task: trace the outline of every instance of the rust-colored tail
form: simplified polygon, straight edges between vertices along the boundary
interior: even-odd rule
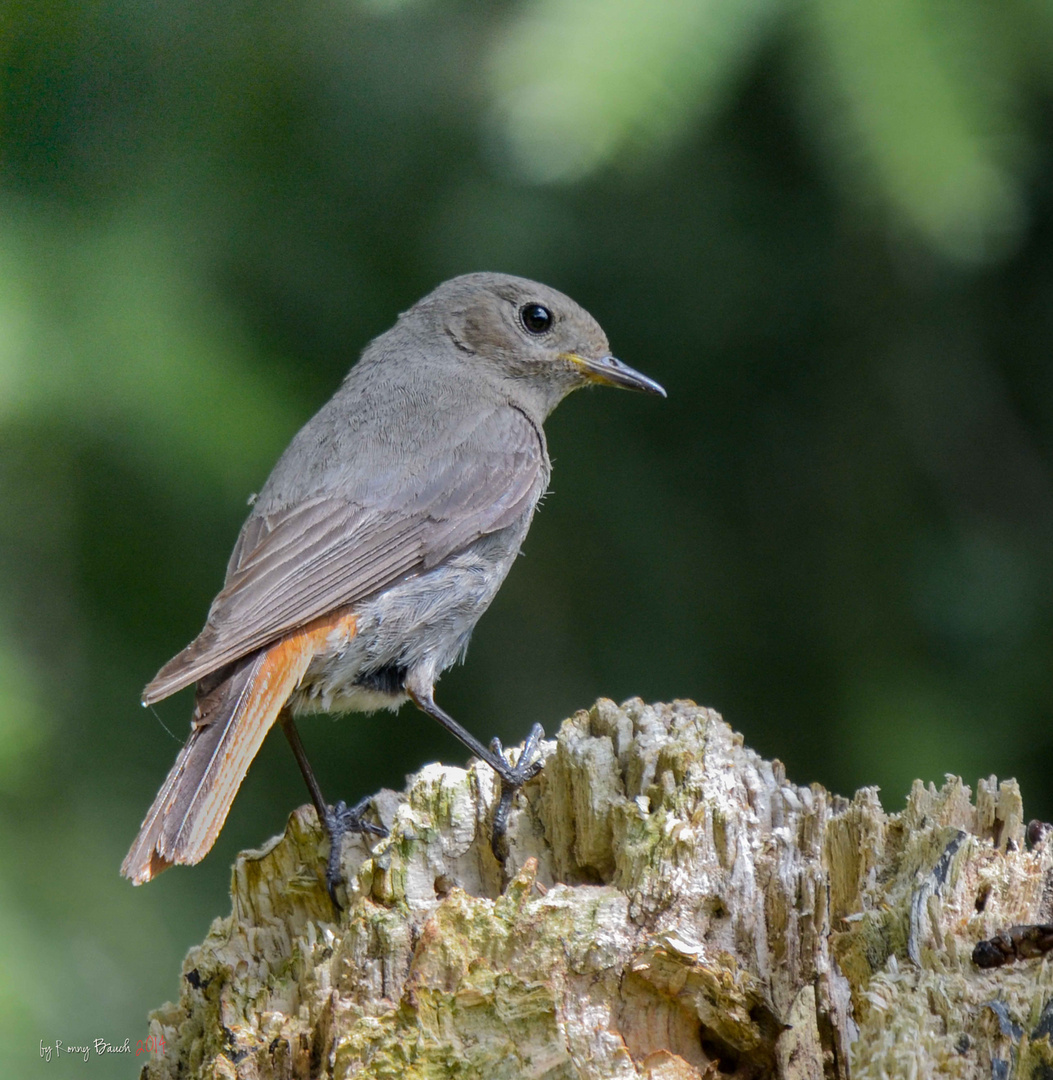
[[[223,826],[235,794],[266,735],[306,671],[315,652],[324,648],[334,630],[345,640],[355,633],[355,617],[345,614],[341,617],[326,616],[287,636],[279,642],[200,682],[191,734],[154,801],[120,870],[138,886],[173,864],[196,864],[210,850]]]

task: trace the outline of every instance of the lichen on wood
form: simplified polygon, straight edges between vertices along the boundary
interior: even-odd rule
[[[345,909],[334,913],[323,880],[327,844],[310,807],[295,811],[283,836],[238,858],[232,877],[232,911],[185,960],[180,1001],[155,1011],[150,1022],[166,1051],[143,1068],[144,1079],[326,1077],[425,1080],[604,1080],[760,1077],[806,1080],[846,1077],[1040,1076],[1053,1062],[1053,980],[1043,959],[982,972],[970,960],[975,942],[1013,924],[1050,921],[1053,851],[1044,840],[1025,850],[1021,798],[1015,782],[980,781],[974,805],[963,783],[951,777],[940,791],[916,784],[902,813],[886,814],[872,789],[848,800],[789,782],[780,763],[761,759],[713,712],[685,701],[655,705],[602,701],[565,721],[557,739],[544,745],[545,769],[518,796],[510,819],[508,860],[501,865],[489,849],[490,827],[498,793],[489,767],[421,769],[402,793],[380,792],[373,805],[391,835],[367,848],[360,840],[344,845]]]

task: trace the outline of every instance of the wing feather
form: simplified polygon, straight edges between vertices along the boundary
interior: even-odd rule
[[[224,588],[215,598],[202,633],[160,671],[143,692],[143,703],[156,702],[330,610],[354,604],[406,576],[433,567],[486,534],[505,528],[534,507],[548,480],[548,464],[541,430],[519,410],[506,405],[484,414],[460,444],[430,457],[425,468],[390,470],[393,486],[378,505],[368,505],[353,484],[314,494],[289,506],[249,516],[232,555]]]

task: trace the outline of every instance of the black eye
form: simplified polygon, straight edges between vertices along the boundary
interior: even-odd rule
[[[549,309],[539,304],[527,304],[521,308],[519,313],[522,324],[529,333],[537,335],[543,334],[549,330],[553,321],[553,315]]]

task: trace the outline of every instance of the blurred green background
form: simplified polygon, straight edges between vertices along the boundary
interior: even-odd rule
[[[134,1075],[128,1058],[41,1060],[38,1045],[145,1037],[147,1009],[177,995],[180,957],[227,906],[230,860],[274,834],[306,794],[283,741],[265,746],[209,859],[133,890],[117,868],[189,725],[189,693],[144,713],[139,689],[199,629],[253,492],[295,430],[328,396],[364,344],[436,283],[457,273],[488,268],[537,277],[570,293],[602,321],[617,354],[667,386],[668,402],[606,391],[572,397],[548,423],[555,487],[468,657],[439,687],[439,701],[480,736],[518,741],[535,720],[549,727],[598,696],[690,697],[719,709],[759,752],[785,760],[790,777],[845,792],[879,783],[887,809],[899,809],[913,777],[1017,775],[1029,815],[1053,817],[1049,769],[1053,743],[1053,4],[1046,0],[804,0],[417,0],[5,2],[0,10],[0,1030],[4,1074]],[[357,798],[436,758],[460,764],[463,750],[408,708],[398,714],[301,725],[329,797]]]

